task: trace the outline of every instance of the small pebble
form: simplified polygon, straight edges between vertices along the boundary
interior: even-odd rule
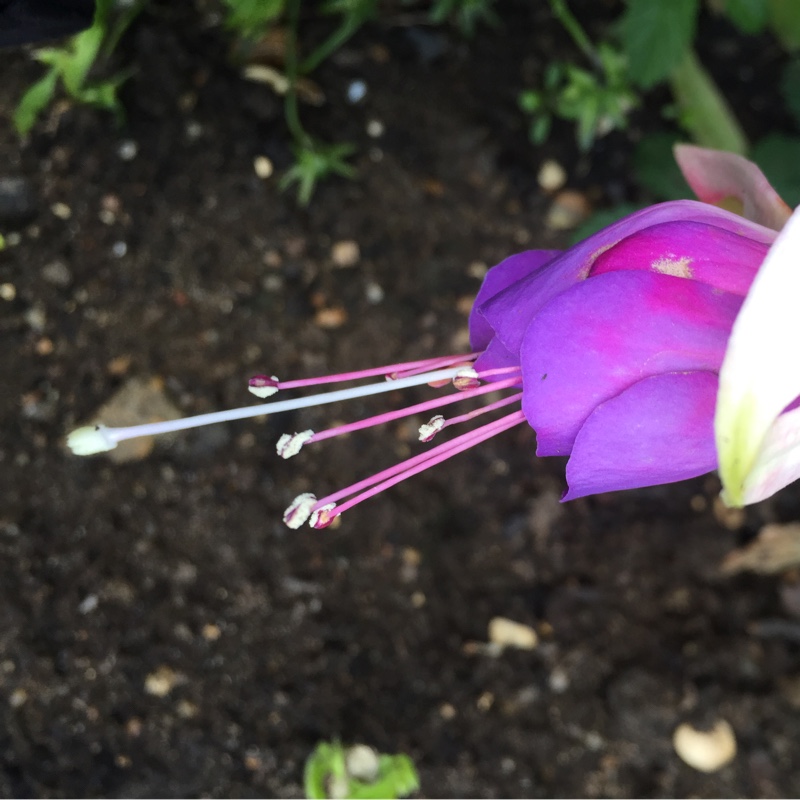
[[[549,687],[554,694],[563,694],[570,686],[569,677],[564,669],[560,667],[556,667],[550,674],[548,681]]]
[[[87,614],[94,610],[98,607],[99,601],[97,594],[90,594],[79,604],[78,609],[81,614]]]
[[[686,723],[681,724],[675,731],[673,737],[673,746],[677,754],[686,764],[699,771],[707,773],[715,772],[731,762],[736,755],[737,749],[735,734],[730,724],[724,720],[720,720],[709,730],[701,731]]]
[[[538,637],[534,629],[528,626],[503,617],[496,617],[490,620],[488,627],[488,639],[493,644],[527,650],[533,650],[538,645]]]
[[[265,156],[257,156],[254,160],[254,170],[256,174],[260,179],[265,180],[272,176],[274,169],[272,161]]]
[[[345,268],[354,267],[360,259],[360,249],[358,243],[353,240],[343,240],[337,242],[332,246],[330,255],[334,265],[339,268]]]
[[[13,709],[19,708],[25,704],[28,698],[28,694],[26,690],[22,688],[16,688],[9,696],[9,704]]]
[[[210,642],[217,641],[221,635],[221,629],[217,625],[209,623],[203,626],[202,631],[202,635],[205,640]]]
[[[9,302],[13,301],[16,297],[17,294],[15,285],[11,283],[4,283],[0,285],[0,299]]]
[[[357,80],[350,83],[347,89],[347,100],[352,104],[357,104],[363,100],[367,93],[367,86],[365,82],[361,80]]]
[[[43,337],[37,341],[35,348],[37,354],[41,356],[46,356],[51,354],[54,349],[54,345],[51,339],[47,337]]]
[[[56,202],[51,205],[51,210],[54,215],[60,219],[67,220],[71,218],[72,214],[72,210],[70,206],[62,202]]]
[[[112,252],[115,257],[120,258],[124,257],[127,253],[127,243],[123,241],[118,241],[113,244],[112,248]]]
[[[373,138],[379,138],[385,133],[385,126],[381,121],[373,119],[368,122],[366,128],[367,135]]]
[[[11,226],[23,225],[30,221],[36,215],[37,205],[37,199],[33,184],[26,178],[0,178],[0,224]]]
[[[562,188],[566,182],[567,178],[566,172],[560,164],[552,159],[548,159],[542,163],[537,176],[537,182],[542,189],[547,192],[555,192]]]
[[[379,771],[379,762],[378,755],[374,749],[366,745],[355,745],[347,749],[345,757],[346,770],[351,777],[365,783],[372,783],[377,779]]]
[[[365,293],[367,301],[372,305],[376,305],[382,302],[385,296],[385,293],[382,287],[377,283],[373,281],[369,281],[366,286]]]
[[[22,237],[19,232],[13,231],[5,236],[5,244],[9,247],[14,247],[19,245],[22,241]]]
[[[545,217],[545,225],[552,230],[572,230],[586,220],[591,213],[591,206],[584,194],[573,190],[563,190],[556,195]]]
[[[41,273],[43,278],[46,282],[59,287],[67,287],[72,281],[72,275],[66,264],[62,261],[56,260],[43,267]]]
[[[315,324],[320,327],[326,329],[335,329],[340,327],[347,322],[348,316],[347,311],[341,307],[320,308],[316,313],[314,319]]]
[[[181,682],[181,676],[168,666],[162,665],[146,677],[144,687],[147,694],[159,697],[164,697],[171,692],[173,688]]]
[[[439,712],[441,717],[446,720],[450,720],[454,718],[457,714],[457,710],[452,704],[448,703],[443,703],[439,708]]]
[[[117,149],[117,154],[120,159],[127,162],[132,160],[138,155],[138,144],[132,140],[124,140],[119,145]]]

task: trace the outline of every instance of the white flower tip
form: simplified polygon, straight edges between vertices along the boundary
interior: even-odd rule
[[[323,506],[311,513],[309,524],[312,528],[319,529],[328,527],[339,514],[331,512],[336,509],[336,503],[330,503]]]
[[[304,493],[297,496],[283,514],[283,522],[291,529],[298,529],[304,524],[311,514],[313,507],[317,501],[316,495],[310,493]]]
[[[277,393],[279,388],[278,385],[279,381],[276,376],[257,375],[249,379],[248,384],[248,390],[257,397],[264,399]]]
[[[283,434],[279,439],[277,443],[276,448],[278,455],[285,459],[291,458],[299,453],[302,448],[314,435],[314,431],[310,429],[293,434]]]
[[[108,434],[109,429],[101,425],[85,426],[72,431],[68,436],[66,441],[67,445],[74,454],[84,456],[105,452],[115,449],[118,444]]]
[[[419,441],[427,443],[431,441],[438,432],[444,427],[445,419],[442,415],[436,415],[429,420],[429,422],[420,426],[419,431]]]

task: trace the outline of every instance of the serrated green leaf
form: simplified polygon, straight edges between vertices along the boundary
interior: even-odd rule
[[[47,74],[28,89],[20,100],[13,114],[13,123],[19,135],[26,136],[32,128],[41,112],[51,101],[55,91],[58,74],[57,69],[51,69]]]
[[[670,82],[674,97],[679,109],[680,122],[691,135],[695,143],[707,147],[745,155],[749,148],[747,139],[739,123],[721,92],[711,77],[702,66],[692,50],[688,50],[678,68],[673,72]]]
[[[769,19],[769,11],[768,0],[726,0],[724,12],[729,18],[743,33],[751,35],[759,33],[764,29]]]
[[[800,126],[800,60],[796,60],[789,63],[783,72],[781,83],[781,90],[787,109],[794,118],[796,123]]]
[[[698,9],[698,0],[629,0],[628,7],[621,20],[621,36],[624,50],[628,59],[630,74],[635,82],[644,88],[648,88],[665,79],[681,62],[694,39]]]
[[[788,51],[800,51],[800,2],[796,0],[769,0],[769,11],[770,25],[777,37]]]
[[[673,153],[673,146],[680,139],[676,135],[667,133],[658,133],[644,137],[637,146],[634,155],[634,172],[638,183],[648,190],[659,200],[674,200],[694,197],[676,163]]]
[[[762,170],[775,189],[783,198],[788,205],[794,207],[800,204],[800,137],[794,137],[781,134],[770,134],[755,145],[753,152],[753,159]]]

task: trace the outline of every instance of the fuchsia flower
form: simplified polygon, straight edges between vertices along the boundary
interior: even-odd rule
[[[679,152],[679,162],[699,197],[715,201],[733,195],[753,220],[699,201],[678,201],[652,206],[629,216],[566,251],[531,251],[511,257],[488,272],[470,316],[471,354],[432,359],[321,378],[286,382],[264,375],[250,379],[250,391],[261,397],[296,388],[374,377],[385,379],[363,386],[185,419],[129,428],[83,427],[69,436],[69,444],[78,455],[111,449],[122,439],[367,396],[414,385],[451,386],[454,390],[423,403],[321,432],[307,430],[280,438],[277,452],[286,459],[312,443],[405,416],[438,412],[456,401],[481,400],[483,404],[450,418],[437,413],[420,428],[420,440],[427,443],[444,429],[507,408],[510,412],[327,497],[299,495],[286,511],[284,522],[296,529],[308,519],[313,527],[324,528],[343,511],[399,482],[516,425],[527,423],[537,432],[537,456],[568,455],[564,501],[594,493],[679,481],[709,472],[718,466],[713,427],[719,372],[733,323],[755,276],[788,213],[759,171],[742,158],[687,147]]]

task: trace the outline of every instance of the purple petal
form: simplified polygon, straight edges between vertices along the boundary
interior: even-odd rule
[[[546,268],[537,271],[507,288],[476,309],[486,320],[509,351],[514,353],[519,351],[525,331],[531,319],[551,300],[566,289],[587,277],[595,262],[602,254],[630,235],[656,224],[685,220],[714,225],[758,242],[771,243],[775,236],[774,231],[751,222],[737,215],[697,201],[681,200],[652,206],[635,213],[606,228],[553,259]]]
[[[483,352],[476,360],[473,367],[476,371],[490,370],[515,366],[519,366],[519,354],[508,351],[496,337],[493,337]],[[494,380],[501,380],[507,376],[499,375]],[[485,380],[492,380],[492,378],[485,378]]]
[[[664,373],[641,380],[615,397],[597,406],[578,433],[566,471],[569,489],[561,500],[565,501],[595,493],[669,483],[695,477],[713,470],[717,465],[713,423],[718,381],[717,375],[711,372]]]
[[[688,221],[660,223],[630,236],[599,256],[592,268],[590,278],[610,271],[640,269],[695,280],[742,296],[746,294],[769,248],[768,244],[754,240],[713,225]]]
[[[688,280],[648,272],[622,271],[594,277],[562,293],[539,313],[527,329],[521,352],[524,388],[523,407],[528,422],[537,431],[537,455],[567,455],[571,450],[576,434],[595,407],[646,377],[665,372],[705,370],[717,371],[722,361],[729,334],[743,298]]]
[[[507,258],[487,272],[476,298],[469,321],[470,340],[473,351],[486,349],[495,332],[479,312],[480,307],[495,295],[512,284],[528,276],[550,261],[562,251],[555,250],[531,250]]]

